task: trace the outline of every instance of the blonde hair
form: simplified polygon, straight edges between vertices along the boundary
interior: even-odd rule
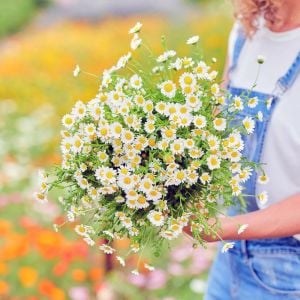
[[[274,24],[281,21],[279,14],[280,7],[283,5],[284,1],[280,0],[233,0],[235,7],[235,14],[236,18],[240,20],[240,21],[244,27],[247,36],[251,36],[255,33],[258,28],[258,24],[259,18],[261,15],[265,20],[267,27],[271,27]]]

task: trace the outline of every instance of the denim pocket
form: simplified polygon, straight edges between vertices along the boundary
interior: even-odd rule
[[[250,271],[254,279],[260,286],[274,294],[289,295],[300,296],[300,255],[295,253],[279,253],[265,254],[261,253],[249,258],[249,265]]]

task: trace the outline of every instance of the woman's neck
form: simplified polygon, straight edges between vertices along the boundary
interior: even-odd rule
[[[300,27],[300,1],[298,0],[288,0],[284,1],[281,2],[284,2],[280,10],[280,21],[278,21],[268,26],[271,31],[278,32],[282,32],[292,30],[296,28]]]

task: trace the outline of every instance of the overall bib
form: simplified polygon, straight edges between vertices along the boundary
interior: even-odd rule
[[[220,253],[220,248],[210,273],[205,300],[253,300],[289,300],[300,299],[300,241],[291,236],[284,238],[266,239],[235,241],[235,247],[226,253]],[[242,94],[246,94],[250,97],[257,97],[260,103],[254,108],[245,107],[243,111],[238,113],[236,118],[250,116],[256,121],[256,125],[254,133],[244,137],[245,147],[243,155],[247,157],[250,161],[260,162],[261,155],[264,144],[268,124],[276,105],[280,98],[293,84],[300,72],[300,51],[292,65],[284,76],[278,80],[272,94],[267,94],[256,91],[252,91],[234,87],[229,82],[228,91],[234,96],[238,96]],[[247,203],[247,211],[250,212],[259,209],[256,200],[256,190],[257,174],[254,172],[251,177],[246,183],[243,193],[248,196],[245,199]],[[236,41],[233,54],[233,61],[229,71],[229,75],[235,69],[243,46],[246,40],[244,34],[240,32]],[[261,121],[257,120],[258,111],[262,113],[263,117]],[[230,215],[239,213],[235,207],[230,211]],[[300,90],[299,92],[299,102],[300,100]]]

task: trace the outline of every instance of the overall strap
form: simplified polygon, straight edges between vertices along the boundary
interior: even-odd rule
[[[286,74],[279,78],[277,82],[274,90],[272,94],[276,96],[281,96],[292,86],[300,72],[300,52],[299,50],[298,54],[290,67],[286,73]]]
[[[228,72],[230,78],[230,73],[236,68],[241,51],[246,41],[246,36],[242,28],[243,27],[239,27],[237,37],[235,41],[233,52],[232,61]]]

